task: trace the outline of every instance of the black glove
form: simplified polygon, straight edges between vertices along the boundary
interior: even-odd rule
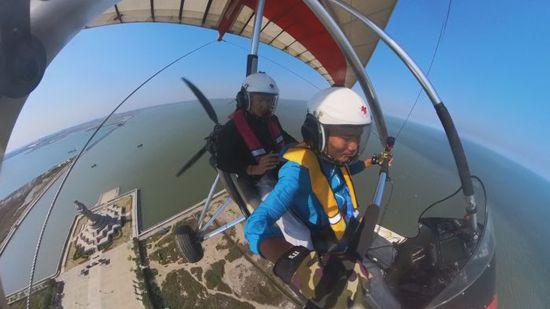
[[[371,160],[371,164],[374,165],[381,165],[381,160],[380,155],[374,154],[373,154],[370,159]]]
[[[382,153],[380,154],[373,154],[371,158],[371,164],[374,165],[381,165],[386,161],[388,161],[390,166],[393,160],[393,156],[391,154],[387,153]]]

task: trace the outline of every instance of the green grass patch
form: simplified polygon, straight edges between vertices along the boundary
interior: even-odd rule
[[[226,260],[221,260],[216,262],[211,265],[211,269],[207,270],[205,274],[206,285],[208,289],[212,289],[216,288],[217,290],[222,291],[228,293],[232,293],[232,292],[229,286],[223,282],[222,278],[223,278],[225,271],[225,266]]]
[[[150,254],[150,259],[154,261],[156,261],[162,265],[166,265],[168,264],[177,262],[180,258],[180,257],[177,251],[176,246],[174,242],[172,242],[167,246],[163,247],[157,250]]]
[[[35,309],[51,308],[55,308],[53,303],[54,301],[54,297],[56,293],[55,288],[55,282],[52,278],[48,283],[46,288],[43,289],[36,292],[32,293],[31,297],[30,308]],[[26,309],[26,304],[27,298],[25,297],[20,300],[16,302],[9,305],[8,307],[11,309]]]
[[[184,269],[180,269],[171,272],[167,275],[166,279],[162,285],[162,296],[164,300],[164,306],[172,308],[221,308],[244,309],[253,309],[254,307],[250,304],[225,295],[218,293],[211,295],[208,294],[206,288],[199,282],[188,272]]]
[[[228,249],[229,251],[225,258],[225,260],[226,260],[230,263],[236,260],[241,257],[242,257],[242,253],[241,252],[237,247],[236,245],[232,244],[231,243]]]

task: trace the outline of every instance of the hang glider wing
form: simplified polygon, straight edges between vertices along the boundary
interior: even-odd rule
[[[329,34],[303,1],[296,0],[266,0],[260,38],[262,42],[284,51],[306,63],[324,77],[330,84],[352,86],[355,82],[355,77],[345,58]],[[162,22],[192,25],[217,30],[221,39],[226,32],[245,37],[252,37],[256,0],[122,0],[89,23],[86,27],[92,27],[131,22]],[[378,41],[377,37],[368,30],[355,19],[339,9],[331,7],[329,9],[348,37],[364,65],[369,61]],[[370,18],[382,28],[386,26],[397,0],[377,0],[361,1],[345,0]]]

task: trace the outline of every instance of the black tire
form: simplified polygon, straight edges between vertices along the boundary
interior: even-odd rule
[[[203,250],[200,242],[197,240],[195,232],[188,226],[183,225],[177,228],[174,234],[177,252],[186,259],[190,263],[195,263],[201,260],[203,256]]]

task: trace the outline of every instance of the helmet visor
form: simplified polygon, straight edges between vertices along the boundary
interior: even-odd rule
[[[341,164],[347,164],[352,162],[358,158],[362,154],[366,147],[372,126],[370,125],[323,125],[325,132],[325,146],[323,151],[331,160]]]
[[[258,111],[258,113],[262,115],[271,114],[275,112],[277,105],[278,99],[278,95],[266,93],[254,92],[249,93],[251,105],[250,103],[250,109]]]

